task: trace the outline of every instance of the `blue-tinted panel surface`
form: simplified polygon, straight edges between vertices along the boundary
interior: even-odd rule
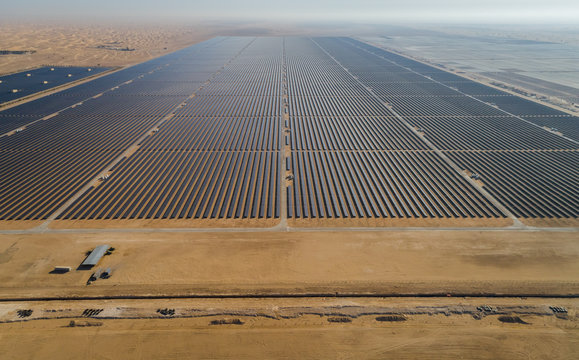
[[[104,72],[110,68],[98,67],[93,68],[79,67],[44,67],[36,69],[4,76],[0,76],[0,103],[11,101],[65,84]]]

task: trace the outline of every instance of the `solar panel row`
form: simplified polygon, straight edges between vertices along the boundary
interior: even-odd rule
[[[389,117],[336,117],[293,117],[289,120],[292,131],[291,144],[293,150],[392,150],[396,149],[403,150],[411,150],[428,149],[425,143],[418,138],[410,129],[399,122],[397,118]]]
[[[98,169],[104,168],[107,164],[120,155],[123,151],[76,151],[57,150],[49,151],[1,152],[0,157],[0,174],[2,174],[2,187],[0,187],[0,220],[26,220],[45,219],[62,205],[92,177]]]
[[[449,150],[522,150],[526,149],[541,150],[570,149],[576,149],[577,145],[570,141],[513,117],[415,117],[407,119],[409,123],[421,129],[427,138],[440,149]]]
[[[505,216],[424,139],[467,171],[480,173],[485,188],[518,216],[541,217],[577,217],[577,143],[530,124],[500,109],[532,119],[569,119],[557,111],[528,104],[499,91],[351,39],[343,38],[217,38],[109,75],[51,96],[0,113],[0,134],[58,111],[57,116],[27,126],[25,130],[0,138],[0,219],[46,219],[76,194],[80,195],[58,218],[63,219],[191,219],[279,218],[281,213],[282,159],[291,150],[284,169],[293,175],[287,182],[287,215],[294,218],[423,217],[500,217]],[[106,170],[106,178],[92,182]],[[110,168],[123,152],[126,156]],[[82,100],[83,104],[62,110]],[[570,124],[563,129],[578,130]]]
[[[577,217],[579,213],[579,169],[577,165],[579,161],[579,153],[575,151],[544,151],[520,152],[454,152],[447,155],[463,167],[480,174],[486,188],[518,217]]]
[[[466,171],[478,174],[486,190],[503,202],[506,207],[517,216],[528,217],[577,217],[579,210],[576,199],[576,171],[569,171],[569,164],[576,160],[578,144],[540,128],[508,114],[523,115],[525,119],[534,122],[548,117],[552,119],[563,119],[569,117],[561,112],[517,97],[512,96],[378,48],[351,39],[341,38],[315,40],[356,77],[368,79],[366,84],[385,101],[409,124],[416,128],[439,149],[448,150],[447,155]],[[418,84],[425,89],[436,89],[442,86],[461,96],[448,96],[448,91],[426,97],[415,90],[417,75],[430,82],[430,85]],[[363,68],[373,69],[383,63],[389,70],[394,64],[404,71],[394,69],[394,75],[370,77],[372,71]],[[395,96],[380,96],[380,89],[397,88]],[[408,76],[406,85],[400,86],[401,77]],[[508,151],[521,149],[534,150],[524,153]],[[483,152],[459,150],[488,150]],[[566,129],[573,129],[573,125],[568,124]],[[393,83],[381,79],[392,79]],[[481,102],[469,97],[474,96]]]
[[[42,115],[60,111],[58,115],[30,125],[23,131],[0,138],[0,173],[2,181],[0,208],[0,219],[45,219],[103,171],[114,160],[161,119],[170,114],[187,96],[168,96],[164,95],[134,96],[122,92],[128,80],[146,79],[152,74],[166,72],[164,79],[192,80],[192,86],[200,86],[196,79],[185,79],[178,71],[168,71],[172,62],[185,58],[191,63],[195,57],[204,57],[207,62],[214,63],[213,68],[205,73],[206,80],[221,68],[221,64],[237,54],[251,39],[221,39],[212,40],[149,62],[132,67],[76,87],[84,95],[94,96],[106,89],[114,89],[97,98],[85,99],[82,105],[62,111],[63,107],[71,106],[79,100],[77,96],[68,96],[69,90],[59,96],[49,96],[5,111],[0,114],[0,121],[6,125],[5,129],[14,130],[14,123],[6,124],[5,120],[20,114],[30,114],[21,118],[23,122],[37,119]],[[89,85],[94,83],[94,89]]]
[[[240,117],[220,118],[198,117],[175,117],[164,124],[161,131],[146,139],[142,144],[142,149],[171,150],[219,150],[223,151],[240,150],[251,150],[260,151],[280,149],[280,122],[279,117]]]
[[[520,116],[524,119],[544,128],[562,133],[565,136],[576,141],[579,141],[579,117],[571,116]]]
[[[486,96],[474,96],[477,98],[488,103],[494,104],[499,108],[515,115],[532,115],[536,116],[545,115],[561,115],[566,116],[567,114],[551,108],[542,105],[532,101],[523,99],[519,97],[512,95],[507,96],[503,95],[497,96],[488,95]]]
[[[450,97],[432,96],[434,97],[381,97],[384,101],[392,106],[397,113],[404,117],[423,116],[502,116],[507,115],[496,108],[484,104],[466,96]]]
[[[144,77],[144,78],[135,80],[135,81],[120,88],[111,93],[111,95],[134,96],[183,96],[187,97],[201,87],[203,81],[189,81],[185,82],[163,81],[154,81]]]
[[[113,170],[114,176],[98,187],[94,187],[81,198],[63,217],[69,219],[135,219],[148,218],[152,219],[181,218],[262,218],[279,217],[278,181],[279,177],[278,153],[274,152],[202,151],[139,151]]]
[[[279,181],[281,176],[279,166],[281,99],[274,94],[280,90],[281,66],[272,66],[272,61],[280,59],[282,40],[262,38],[253,41],[203,84],[199,91],[143,141],[136,153],[113,168],[109,179],[85,193],[61,218],[68,219],[125,219],[156,218],[160,219],[219,218],[272,218],[280,216]],[[194,67],[196,62],[192,58],[189,68]],[[227,91],[224,97],[219,91]],[[275,93],[263,92],[270,89]],[[270,74],[269,70],[279,70]]]
[[[199,96],[189,100],[185,106],[176,113],[177,117],[277,117],[281,115],[280,98],[271,96],[245,96],[235,95],[233,96]]]
[[[304,80],[299,81],[289,81],[288,92],[290,96],[313,97],[322,97],[320,96],[329,97],[368,97],[366,89],[357,82],[344,83],[344,82],[338,84],[330,82],[315,82]]]
[[[374,93],[381,97],[387,98],[390,97],[418,97],[441,96],[448,96],[461,97],[462,95],[456,93],[456,91],[445,86],[430,81],[426,79],[426,81],[417,83],[408,82],[388,83],[383,83],[375,82],[370,85]]]
[[[289,116],[344,116],[348,117],[365,116],[392,116],[392,113],[379,101],[373,97],[349,97],[345,96],[341,97],[316,97],[294,96],[289,98]]]
[[[106,151],[113,150],[124,150],[129,143],[160,120],[160,117],[135,117],[101,116],[88,113],[73,117],[61,116],[38,123],[17,134],[0,138],[0,153],[7,155],[16,152],[34,152],[38,151],[51,152],[81,150],[102,150]]]
[[[96,75],[110,69],[102,67],[91,68],[83,67],[43,67],[35,69],[3,76],[0,76],[0,104],[6,102],[22,98],[39,92],[48,90],[71,82],[80,80],[87,77]]]
[[[294,207],[293,216],[298,217],[447,217],[493,217],[502,215],[491,204],[436,154],[432,152],[403,151],[369,152],[292,152],[292,166],[297,175],[293,187]]]
[[[417,71],[428,77],[460,92],[488,102],[499,101],[497,97],[506,97],[511,104],[503,104],[504,110],[512,113],[541,126],[553,127],[563,131],[563,135],[579,140],[577,121],[577,117],[572,117],[565,113],[509,94],[488,86],[442,71],[421,63],[387,51],[369,45],[352,39],[342,38],[342,44],[345,42],[355,46],[356,51],[362,50],[385,60],[388,66],[396,64],[412,70]],[[570,121],[561,120],[565,118]]]
[[[320,71],[318,66],[288,67],[290,116],[292,155],[291,169],[295,176],[292,186],[288,187],[289,216],[298,218],[357,217],[487,217],[503,216],[480,193],[438,155],[430,150],[424,141],[398,118],[362,84],[338,64],[312,41],[307,39],[291,39],[288,44],[295,48],[294,53],[309,54],[305,64],[326,64],[331,60],[334,65],[319,65],[331,67],[331,71]],[[347,96],[336,97],[306,96],[292,96],[294,88],[303,88],[316,73],[324,76],[316,86],[331,88],[341,88],[345,83],[357,91]],[[384,151],[393,149],[406,151]]]
[[[61,115],[70,118],[74,118],[82,115],[89,114],[97,116],[132,117],[162,117],[168,113],[185,100],[188,96],[157,96],[145,97],[122,95],[116,95],[107,93],[98,98],[87,101],[76,107],[65,111]]]
[[[237,83],[237,82],[232,83],[226,82],[212,82],[204,86],[195,94],[198,96],[281,96],[280,81],[264,81],[259,83],[253,83],[249,84],[241,82]]]

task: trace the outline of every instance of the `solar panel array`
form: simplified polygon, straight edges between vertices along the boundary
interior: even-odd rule
[[[579,177],[579,153],[575,151],[525,151],[503,152],[499,151],[483,152],[456,152],[448,154],[455,162],[482,175],[487,189],[513,212],[517,217],[577,217],[579,205],[578,197],[579,191],[578,181]]]
[[[43,91],[91,76],[96,75],[110,69],[103,67],[90,68],[84,67],[42,67],[37,69],[1,76],[0,77],[0,104],[6,102],[16,100],[29,95]]]
[[[101,185],[91,189],[62,216],[67,219],[182,218],[266,218],[279,217],[280,209],[279,189],[280,169],[280,95],[281,69],[280,65],[282,42],[281,38],[245,39],[230,39],[230,51],[206,52],[188,60],[184,57],[179,60],[178,69],[196,69],[197,64],[217,64],[216,69],[205,65],[207,72],[204,76],[206,80],[185,99],[179,99],[182,103],[158,129],[139,144],[140,148],[135,154],[112,169],[113,177]],[[171,69],[162,77],[164,84],[173,81],[177,84],[186,79],[181,72]],[[199,81],[202,77],[200,72],[190,72],[192,80]],[[255,88],[253,84],[262,84],[263,88]]]
[[[311,40],[300,38],[286,41],[288,54],[297,54],[288,56],[288,85],[292,151],[291,170],[295,174],[294,183],[288,189],[289,216],[298,218],[357,217],[486,217],[501,216],[500,212],[459,174],[455,171],[413,131],[368,90],[368,85],[361,81],[365,74],[360,72],[353,76],[328,54],[323,45],[329,43],[324,39]],[[349,62],[344,56],[341,61],[348,62],[345,68],[365,67],[364,58],[359,56]],[[317,80],[314,85],[321,92],[291,96],[312,83],[312,78]],[[401,74],[408,71],[389,68],[389,72],[380,78],[401,80]],[[349,89],[348,93],[335,92],[344,89]]]
[[[579,213],[579,200],[577,164],[578,136],[579,123],[577,119],[557,110],[497,90],[401,56],[352,39],[344,38],[326,38],[315,41],[368,87],[409,125],[420,131],[426,139],[468,173],[476,173],[487,191],[517,217],[577,217]],[[551,124],[554,119],[565,124],[563,134],[565,138],[540,127]]]
[[[247,38],[216,38],[206,42],[75,87],[76,92],[71,89],[1,112],[0,118],[4,127],[0,130],[11,135],[0,137],[0,173],[3,177],[0,192],[0,218],[6,220],[29,219],[45,219],[102,172],[142,136],[177,110],[186,101],[191,105],[200,98],[189,98],[210,79],[218,74],[226,64],[253,41]],[[118,163],[113,174],[123,174],[124,167],[160,151],[165,151],[176,158],[169,137],[166,142],[145,146],[132,156]],[[248,174],[248,182],[239,182],[234,189],[245,194],[248,186],[256,186],[257,180],[250,181],[251,174],[262,171],[261,162],[276,171],[277,157],[269,153],[251,154],[251,166],[256,166],[255,171],[243,168]],[[148,202],[145,190],[153,197],[160,191],[170,191],[163,188],[143,189],[143,194],[134,194],[132,187],[119,191],[115,190],[115,212],[124,214],[131,205],[126,199],[137,197],[144,204]],[[108,189],[114,187],[119,175],[87,192],[67,213],[74,214],[87,196],[92,197],[98,189],[105,197]],[[274,215],[280,212],[276,186],[268,195],[274,200],[264,203],[271,207],[264,212]],[[167,120],[155,134],[161,138],[174,124]],[[197,159],[205,159],[205,154],[195,153],[185,156],[193,165]],[[217,151],[217,148],[192,146],[183,151]],[[202,115],[187,118],[188,125],[204,120]],[[36,120],[20,132],[8,132]],[[46,120],[40,120],[47,115],[55,115]],[[273,145],[277,139],[273,135],[270,141]],[[266,178],[275,185],[276,178]],[[244,150],[243,143],[239,142],[238,148]],[[97,213],[85,216],[98,218]],[[268,150],[275,150],[276,146],[269,146]],[[272,123],[267,119],[263,119],[263,123]],[[173,121],[183,120],[176,116]],[[218,131],[213,136],[220,136]]]
[[[59,219],[194,219],[279,218],[285,205],[289,218],[500,217],[506,216],[465,174],[478,173],[485,189],[511,212],[520,217],[577,217],[579,202],[577,184],[577,123],[569,116],[349,38],[266,38],[220,37],[1,112],[0,116],[0,220],[44,219],[57,214]],[[564,137],[541,128],[559,120]]]

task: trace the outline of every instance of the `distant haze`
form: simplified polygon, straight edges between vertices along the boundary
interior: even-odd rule
[[[77,0],[13,0],[4,2],[0,8],[0,18],[6,20],[59,20],[80,21],[84,20],[135,21],[182,21],[203,19],[213,21],[217,20],[304,21],[349,21],[404,24],[410,22],[451,23],[507,23],[514,24],[577,23],[579,18],[579,1],[575,0],[398,0],[294,0],[290,1],[270,0],[138,0],[99,0],[95,1]]]

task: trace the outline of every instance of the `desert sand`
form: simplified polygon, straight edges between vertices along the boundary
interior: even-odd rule
[[[422,358],[445,359],[572,359],[579,348],[577,299],[565,297],[579,293],[576,233],[571,231],[471,230],[313,231],[269,232],[165,230],[161,229],[88,231],[81,229],[31,233],[21,232],[0,234],[0,351],[3,359],[208,359],[306,358],[327,359],[411,359]],[[116,249],[91,270],[74,270],[92,248],[105,242]],[[111,268],[113,276],[87,284],[88,278],[95,270]],[[61,274],[51,273],[55,265],[73,267],[73,272]],[[551,306],[563,307],[568,313],[556,314]]]
[[[107,26],[85,25],[66,25],[56,26],[52,24],[41,25],[23,24],[9,24],[0,25],[1,38],[0,45],[0,50],[32,50],[37,52],[32,54],[20,55],[0,55],[0,75],[6,74],[46,65],[69,66],[97,66],[112,67],[125,66],[142,62],[183,48],[212,37],[209,32],[201,27],[187,26],[173,26],[169,25],[161,26],[125,25],[116,24]],[[129,48],[135,51],[125,51],[97,48],[100,44],[114,48]]]
[[[100,302],[88,301],[37,303],[0,303],[0,351],[5,359],[76,359],[80,358],[121,359],[269,359],[273,358],[296,359],[458,359],[573,359],[579,348],[576,306],[578,300],[512,299],[400,299],[319,298],[315,299],[233,299],[157,300],[145,301],[123,300]],[[567,314],[555,315],[548,306],[556,306],[569,309]],[[22,309],[33,310],[29,318],[19,318],[17,312]],[[87,309],[102,310],[98,315],[87,317],[82,315]],[[477,310],[484,304],[490,311]]]
[[[538,295],[566,295],[579,293],[579,271],[577,233],[572,231],[470,231],[429,229],[422,231],[296,231],[292,232],[192,231],[136,231],[55,232],[32,234],[0,234],[0,299],[61,297],[178,296],[231,296],[328,294],[355,295],[393,295],[500,294],[513,296]],[[100,264],[91,271],[80,270],[64,274],[50,274],[56,265],[75,268],[85,259],[85,254],[99,244],[108,244],[116,249],[112,255],[104,257]],[[86,286],[89,275],[99,269],[112,268],[113,276]]]

